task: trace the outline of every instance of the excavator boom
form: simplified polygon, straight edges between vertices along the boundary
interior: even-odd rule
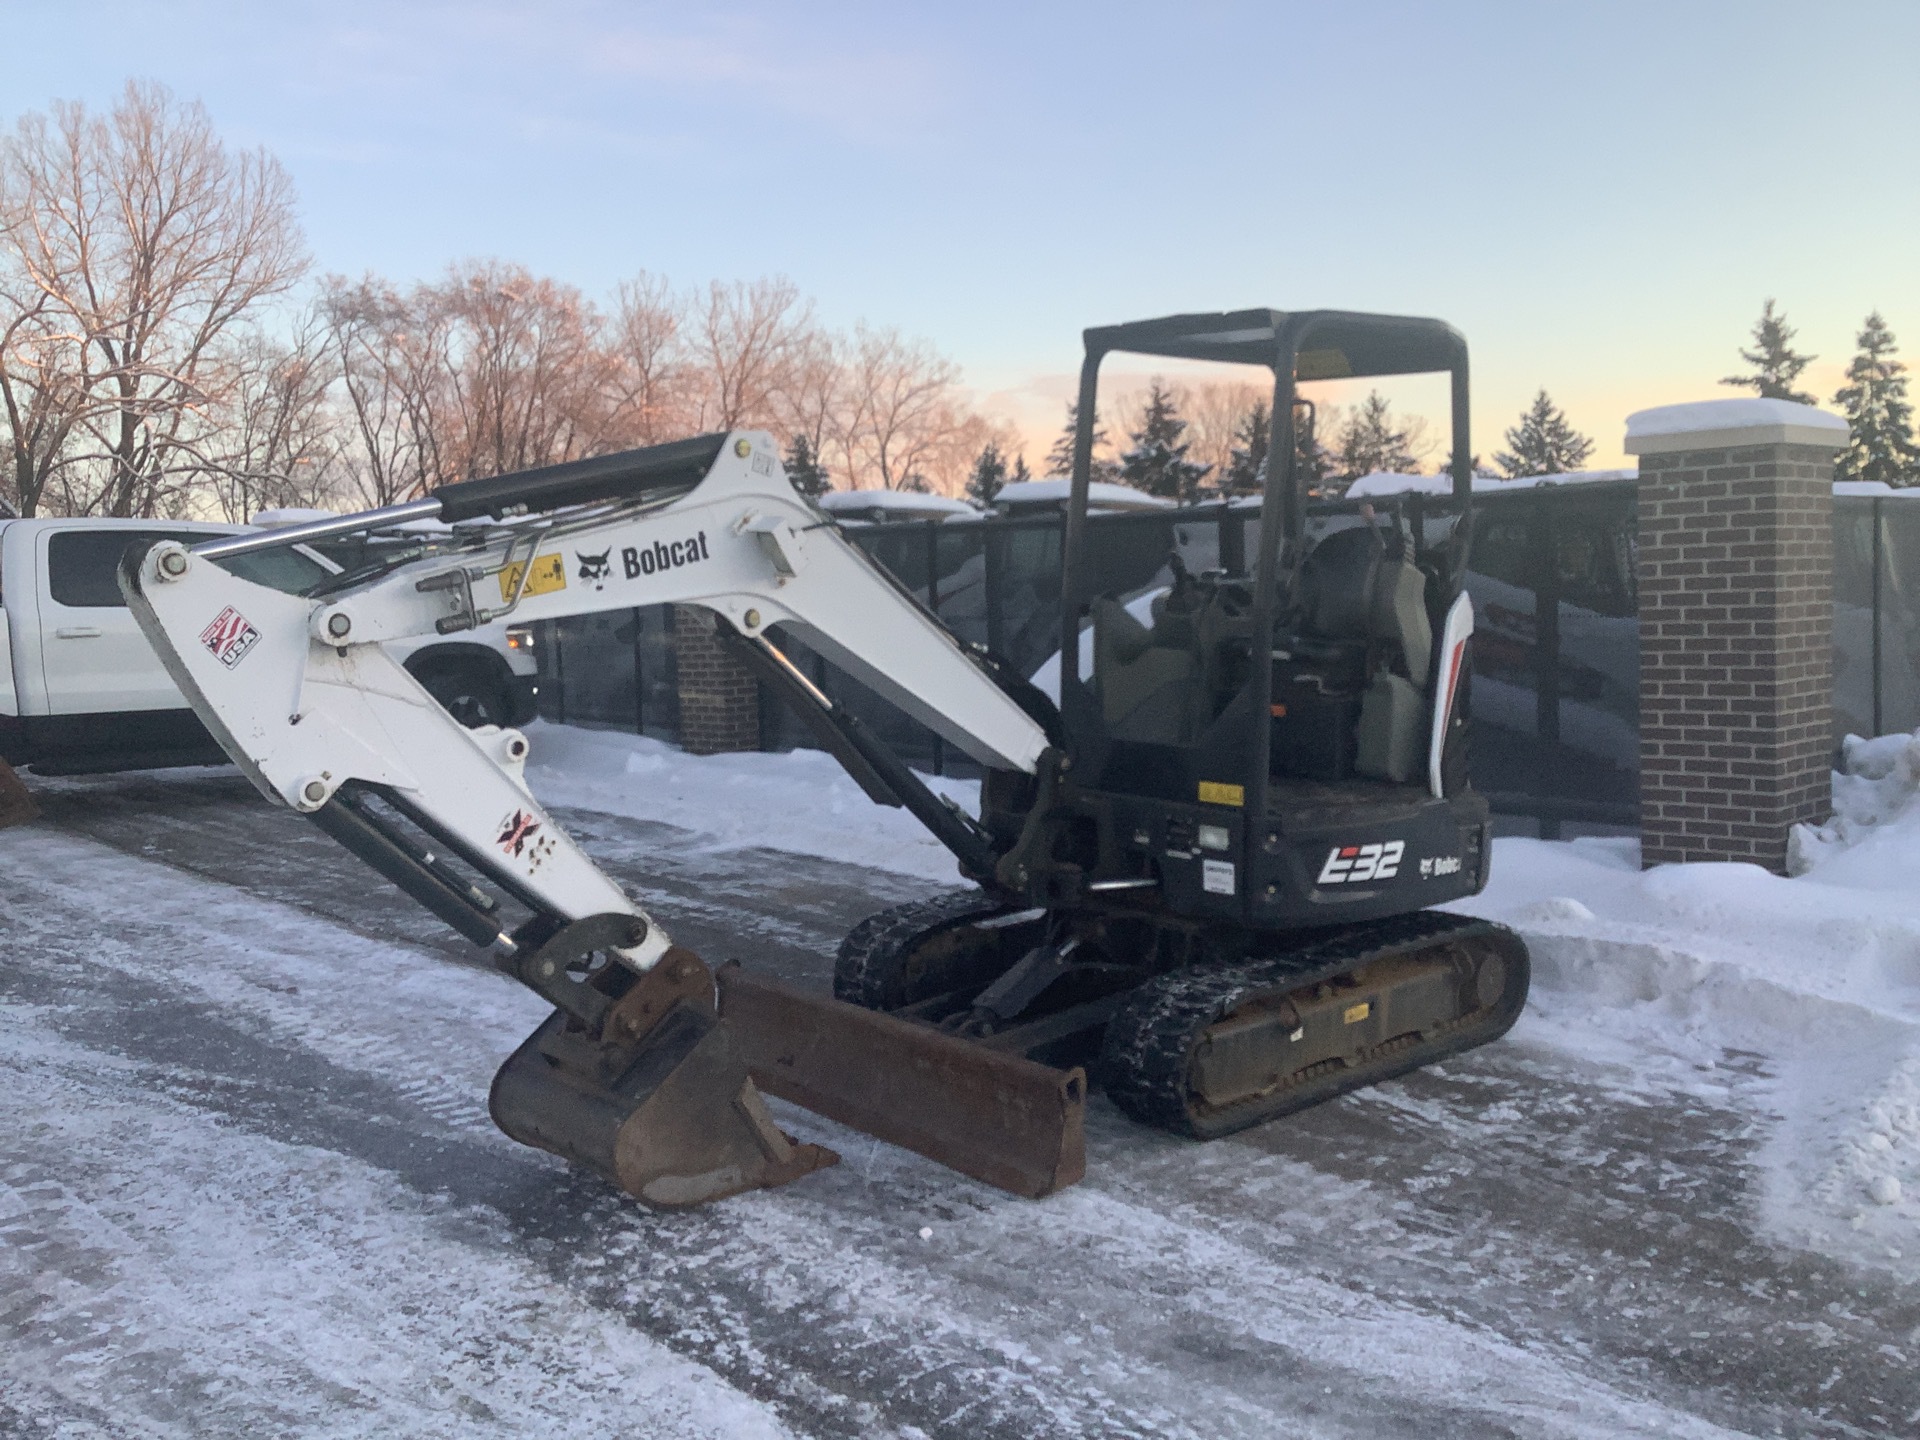
[[[529,742],[515,730],[461,728],[387,652],[381,642],[453,633],[512,615],[519,623],[661,603],[698,606],[817,710],[810,718],[875,797],[912,808],[982,881],[996,856],[982,828],[943,803],[788,663],[768,632],[794,634],[989,767],[1033,774],[1047,752],[1047,733],[974,656],[792,490],[769,435],[741,431],[516,475],[450,485],[412,504],[195,547],[164,542],[123,559],[120,584],[141,627],[210,731],[265,796],[302,814],[494,957],[500,968],[552,1002],[556,1012],[504,1065],[493,1087],[492,1113],[508,1134],[592,1167],[647,1203],[677,1207],[795,1178],[834,1158],[820,1147],[795,1144],[771,1122],[752,1075],[788,1097],[1028,1194],[1078,1179],[1083,1078],[981,1051],[836,1000],[782,997],[742,976],[739,1023],[722,1016],[712,973],[594,864],[530,792],[523,773]],[[390,559],[331,581],[322,594],[289,595],[238,577],[220,563],[235,554],[399,525],[414,527]]]

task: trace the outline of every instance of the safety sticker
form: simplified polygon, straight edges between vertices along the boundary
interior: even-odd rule
[[[1208,893],[1231,895],[1236,893],[1235,865],[1227,861],[1205,860],[1202,866],[1203,890]]]
[[[228,669],[234,668],[260,640],[260,633],[236,610],[230,606],[223,609],[219,614],[200,634],[200,640],[213,655]]]
[[[531,597],[567,588],[565,557],[557,553],[537,556],[532,563],[532,571],[522,595]],[[502,601],[510,601],[518,589],[524,564],[516,562],[505,567],[498,575]]]
[[[1371,1001],[1364,1001],[1346,1007],[1343,1012],[1343,1023],[1349,1025],[1361,1022],[1369,1018],[1371,1014]]]

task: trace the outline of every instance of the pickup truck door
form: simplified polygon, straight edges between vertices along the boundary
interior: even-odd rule
[[[37,536],[42,670],[50,715],[186,708],[186,702],[139,629],[118,591],[116,568],[121,555],[131,543],[174,537],[190,545],[210,538],[208,531],[88,526],[78,521],[74,527],[50,527]]]

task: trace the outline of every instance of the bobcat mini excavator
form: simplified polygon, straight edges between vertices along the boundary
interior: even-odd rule
[[[507,1134],[592,1168],[646,1203],[673,1208],[789,1181],[836,1158],[780,1132],[760,1097],[776,1094],[1017,1193],[1041,1196],[1081,1178],[1087,1072],[1137,1120],[1195,1137],[1220,1137],[1491,1040],[1513,1024],[1528,990],[1528,954],[1511,931],[1431,907],[1478,892],[1487,882],[1489,811],[1465,780],[1471,608],[1461,589],[1470,525],[1467,348],[1442,322],[1351,313],[1250,311],[1182,316],[1088,331],[1065,543],[1058,706],[992,655],[962,643],[790,487],[770,436],[740,431],[443,487],[412,503],[257,535],[128,552],[119,579],[139,623],[212,733],[264,795],[304,815],[556,1007],[497,1073],[490,1109]],[[518,731],[461,728],[381,647],[394,639],[670,602],[698,607],[875,799],[906,807],[952,850],[972,888],[870,917],[841,945],[832,999],[727,966],[713,973],[596,867],[527,789]],[[1086,513],[1099,365],[1114,352],[1265,365],[1275,378],[1269,472],[1259,519],[1231,530],[1217,569],[1191,574],[1172,556],[1170,584],[1145,613],[1102,591]],[[1297,381],[1439,371],[1451,374],[1454,526],[1435,544],[1399,514],[1361,514],[1309,544],[1304,473],[1294,464]],[[975,758],[985,770],[977,819],[937,798],[865,725],[822,692],[780,647],[796,638]],[[300,596],[229,574],[226,556],[421,521],[443,523]]]

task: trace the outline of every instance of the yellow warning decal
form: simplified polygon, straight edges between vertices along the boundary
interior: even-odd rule
[[[532,572],[524,592],[527,597],[565,589],[567,583],[563,556],[559,554],[537,556],[532,563]],[[502,601],[510,601],[514,596],[524,566],[518,562],[506,567],[498,576]]]
[[[1200,803],[1244,808],[1245,801],[1244,786],[1220,782],[1200,781],[1198,785],[1198,799]]]
[[[1367,1001],[1349,1006],[1343,1011],[1343,1023],[1350,1025],[1368,1019],[1371,1013],[1371,1002]]]

